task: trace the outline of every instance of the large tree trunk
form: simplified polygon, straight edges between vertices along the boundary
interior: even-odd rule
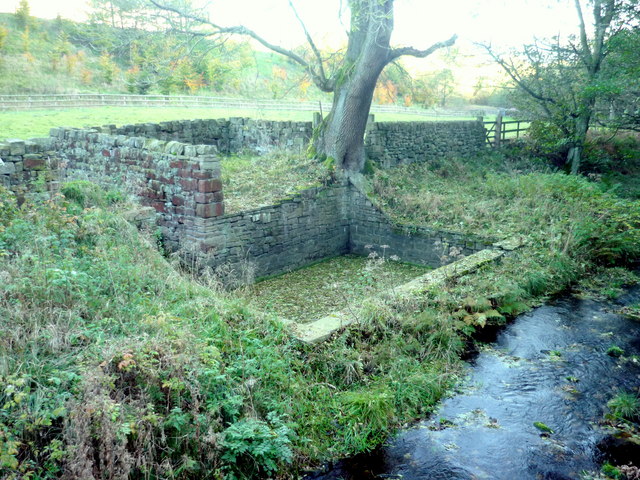
[[[243,26],[222,27],[197,13],[184,9],[164,4],[162,0],[148,0],[155,6],[201,25],[205,25],[213,28],[211,35],[239,34],[252,38],[267,48],[288,58],[305,68],[318,88],[325,92],[334,92],[332,111],[314,134],[313,146],[318,157],[332,157],[337,168],[348,173],[361,171],[365,162],[364,143],[364,133],[377,79],[386,65],[404,55],[424,58],[437,50],[455,44],[456,35],[443,42],[438,42],[423,50],[410,47],[390,48],[390,41],[393,28],[393,0],[347,0],[351,14],[349,38],[346,54],[337,71],[328,76],[325,69],[327,61],[322,55],[291,2],[293,10],[301,24],[310,48],[311,61],[304,55],[269,42],[255,32]]]
[[[383,69],[392,59],[390,44],[390,39],[393,28],[393,0],[374,1],[368,0],[351,0],[350,5],[352,12],[352,24],[346,58],[336,79],[332,110],[317,132],[315,148],[319,155],[334,159],[336,167],[351,172],[360,172],[364,165],[365,157],[363,140],[368,116],[377,80]]]
[[[323,156],[334,159],[336,167],[349,171],[358,172],[362,170],[365,160],[364,145],[363,141],[369,112],[377,79],[384,65],[379,65],[374,68],[362,67],[335,89],[332,108],[331,112],[321,126],[317,138],[316,151]]]

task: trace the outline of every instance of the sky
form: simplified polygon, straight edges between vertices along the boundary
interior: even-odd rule
[[[472,46],[474,42],[490,43],[499,50],[524,44],[536,37],[547,37],[575,30],[575,16],[572,0],[396,0],[394,9],[395,25],[392,41],[393,46],[411,45],[417,48],[424,48],[457,34],[459,38],[456,44],[464,54],[456,68],[464,74],[455,76],[466,79],[466,90],[472,88],[479,76],[492,77],[498,75],[499,69]],[[303,32],[286,0],[210,0],[210,19],[224,26],[244,24],[271,42],[290,48],[305,43]],[[318,46],[337,47],[346,43],[345,27],[340,21],[340,6],[346,4],[348,0],[292,0]],[[87,18],[89,10],[87,0],[29,0],[32,15],[45,18],[55,18],[58,14],[71,20],[82,21]],[[434,56],[426,60],[405,57],[403,64],[413,73],[443,67]],[[15,12],[20,0],[0,0],[0,12]],[[347,23],[348,14],[344,14],[344,23]]]
[[[522,44],[535,36],[550,36],[575,25],[572,2],[567,0],[395,0],[395,17],[394,44],[426,47],[434,42],[448,38],[456,32],[462,41],[491,41],[497,45]],[[244,23],[264,36],[287,46],[304,42],[300,28],[291,12],[287,0],[212,0],[211,5],[211,17],[224,25]],[[341,0],[294,0],[301,17],[315,36],[321,39],[316,43],[335,43],[345,38],[338,17]],[[59,14],[65,18],[81,21],[86,19],[89,8],[86,0],[29,0],[32,15],[45,18],[54,18]],[[0,0],[0,12],[14,12],[20,0]]]

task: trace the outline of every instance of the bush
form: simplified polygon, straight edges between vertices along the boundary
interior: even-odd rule
[[[222,458],[225,463],[225,469],[229,474],[229,479],[262,478],[275,474],[283,463],[291,463],[293,456],[291,448],[291,441],[294,436],[293,430],[282,421],[277,414],[270,412],[265,421],[254,418],[245,418],[233,424],[224,431],[221,436]]]
[[[99,207],[105,207],[111,204],[117,203],[123,200],[122,194],[116,190],[112,190],[106,191],[99,186],[91,182],[85,181],[73,181],[62,184],[61,192],[68,201],[76,203],[80,208]]]

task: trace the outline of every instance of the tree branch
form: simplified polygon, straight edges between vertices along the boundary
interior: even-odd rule
[[[290,50],[278,45],[272,44],[252,30],[244,26],[223,27],[212,22],[208,19],[187,11],[182,10],[171,6],[162,4],[155,0],[148,0],[159,9],[171,12],[193,21],[199,24],[208,26],[214,29],[209,35],[233,34],[247,36],[255,40],[270,50],[287,57],[291,59],[308,70],[313,80],[322,91],[328,92],[332,91],[331,86],[327,80],[320,77],[309,63],[301,56]]]
[[[589,44],[586,31],[586,27],[583,14],[581,5],[579,0],[575,0],[575,6],[579,21],[580,36],[580,40],[583,52],[582,54],[588,61],[589,65],[593,65],[593,58]]]
[[[315,75],[329,88],[328,82],[324,68],[322,56],[313,39],[307,29],[305,24],[302,20],[297,11],[293,3],[293,0],[289,0],[289,4],[304,32],[306,38],[315,56],[317,64],[318,70]],[[323,91],[332,91],[330,89]]]
[[[424,50],[420,50],[413,47],[403,47],[391,49],[389,53],[389,62],[390,62],[404,55],[413,56],[419,58],[424,58],[442,48],[448,47],[453,45],[457,39],[457,35],[454,35],[447,40],[442,42],[438,42],[432,45],[428,48]]]
[[[557,104],[555,100],[540,93],[535,91],[528,85],[523,80],[517,73],[514,68],[498,55],[496,55],[490,46],[485,44],[480,44],[488,53],[503,69],[516,84],[517,86],[521,88],[532,97],[543,103]]]

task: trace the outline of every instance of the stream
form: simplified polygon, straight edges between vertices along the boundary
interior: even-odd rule
[[[635,288],[614,302],[602,302],[566,296],[521,316],[501,331],[494,342],[484,347],[468,368],[468,377],[457,393],[444,400],[432,418],[399,433],[380,449],[339,462],[326,471],[309,476],[307,480],[426,479],[442,480],[509,479],[561,480],[581,478],[581,472],[598,472],[604,458],[596,445],[606,435],[597,424],[602,420],[607,401],[618,392],[637,389],[640,384],[640,362],[636,356],[640,356],[640,324],[615,313],[620,306],[640,302],[640,288]],[[625,351],[623,357],[615,358],[606,353],[613,344]],[[539,421],[554,432],[546,433],[533,425]]]

